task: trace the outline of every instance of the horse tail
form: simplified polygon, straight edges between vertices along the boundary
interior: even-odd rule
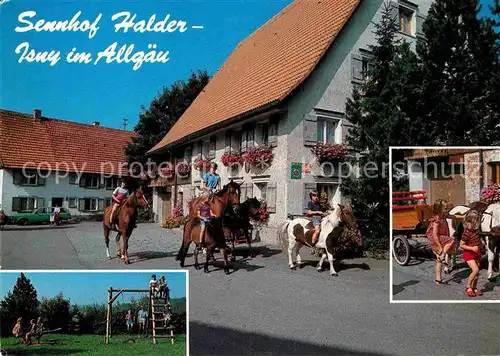
[[[179,250],[178,254],[176,258],[177,261],[181,260],[183,258],[185,245],[185,233],[186,225],[188,224],[184,224],[183,229],[183,234],[181,242],[181,246]]]
[[[288,220],[285,222],[280,226],[278,228],[277,234],[278,240],[281,246],[283,251],[289,250],[288,249],[288,235],[287,231],[288,227],[291,222],[292,221]]]

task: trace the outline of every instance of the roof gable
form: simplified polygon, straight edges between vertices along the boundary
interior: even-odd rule
[[[361,0],[296,0],[238,45],[204,89],[161,141],[148,152],[152,152],[174,143],[189,135],[235,117],[284,99],[308,77],[346,23],[351,17]]]

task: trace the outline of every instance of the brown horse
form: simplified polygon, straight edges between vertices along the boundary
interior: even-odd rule
[[[119,208],[117,223],[111,227],[109,224],[112,207],[106,207],[103,219],[103,224],[107,258],[111,259],[109,251],[109,234],[111,230],[118,232],[116,238],[116,255],[122,259],[126,264],[130,263],[128,255],[128,240],[135,226],[137,215],[137,207],[139,206],[144,209],[148,208],[149,204],[144,196],[142,189],[140,187],[131,194]],[[119,246],[121,236],[123,235],[121,251]]]
[[[224,206],[230,203],[237,207],[240,202],[240,196],[241,192],[240,185],[232,180],[228,184],[224,186],[222,190],[215,194],[213,196],[221,198]],[[206,198],[202,196],[201,197],[193,198],[189,204],[189,214],[188,218],[193,219],[197,217],[197,213],[200,205]],[[215,207],[210,206],[215,213]]]
[[[207,249],[206,258],[204,269],[205,274],[209,272],[208,267],[208,262],[214,252],[215,248],[219,248],[224,258],[224,270],[226,274],[229,274],[228,262],[224,232],[222,226],[223,217],[221,216],[225,208],[224,199],[218,196],[214,196],[212,202],[212,210],[217,217],[213,218],[210,224],[206,225],[204,242]],[[195,268],[200,269],[198,259],[198,255],[202,247],[202,242],[200,238],[200,220],[196,217],[192,218],[189,218],[184,226],[183,235],[183,240],[178,254],[176,260],[180,260],[180,266],[184,268],[184,262],[191,243],[195,243],[194,260],[195,258]]]

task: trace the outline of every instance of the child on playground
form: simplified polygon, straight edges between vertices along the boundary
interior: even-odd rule
[[[37,331],[37,322],[34,320],[36,319],[31,319],[30,322],[31,326],[30,330],[25,336],[25,341],[26,345],[30,345],[31,343],[31,338],[32,336],[36,336],[38,334]]]
[[[129,191],[126,187],[126,183],[122,180],[120,186],[115,189],[112,195],[113,202],[112,209],[110,216],[110,220],[109,222],[111,226],[113,223],[114,215],[116,210],[129,195]]]
[[[125,317],[127,329],[127,330],[130,335],[133,325],[133,317],[131,311],[132,310],[128,310],[128,311]]]
[[[12,331],[12,334],[16,337],[18,337],[22,339],[23,343],[26,343],[26,339],[25,336],[26,336],[22,328],[22,317],[19,317]]]
[[[426,234],[433,251],[436,255],[435,280],[436,285],[440,285],[444,284],[442,281],[442,265],[447,265],[444,259],[445,255],[453,250],[455,243],[454,238],[450,236],[446,218],[448,214],[448,202],[443,199],[439,199],[434,203],[433,210],[433,216],[429,219],[429,223]]]
[[[166,299],[167,282],[164,276],[161,276],[159,282],[159,294],[160,298],[162,298]]]
[[[478,278],[480,269],[479,268],[482,259],[481,250],[481,241],[479,235],[481,221],[481,217],[478,212],[474,210],[470,210],[467,214],[464,220],[464,229],[461,240],[460,245],[463,250],[463,256],[464,260],[471,269],[471,273],[468,278],[467,285],[465,292],[469,297],[482,296],[483,294],[477,287]]]
[[[150,293],[154,296],[152,297],[156,297],[156,293],[158,292],[158,282],[155,274],[153,274],[149,283],[149,285]]]
[[[143,306],[141,306],[139,311],[138,312],[138,318],[139,334],[141,335],[145,332],[146,320],[147,316],[147,312],[145,310],[144,312]]]

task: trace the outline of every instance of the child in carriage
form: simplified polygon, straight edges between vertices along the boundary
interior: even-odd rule
[[[114,215],[116,210],[123,202],[129,195],[129,191],[126,186],[126,184],[122,179],[120,186],[115,189],[112,195],[113,202],[112,209],[110,216],[110,221],[109,221],[111,226],[113,225]]]
[[[465,217],[463,225],[464,229],[461,239],[460,245],[463,250],[463,256],[464,260],[471,269],[471,273],[468,278],[467,285],[465,292],[469,297],[482,296],[483,294],[477,287],[478,278],[479,278],[480,265],[482,257],[481,252],[481,242],[479,234],[481,219],[480,214],[474,210],[470,210]]]

